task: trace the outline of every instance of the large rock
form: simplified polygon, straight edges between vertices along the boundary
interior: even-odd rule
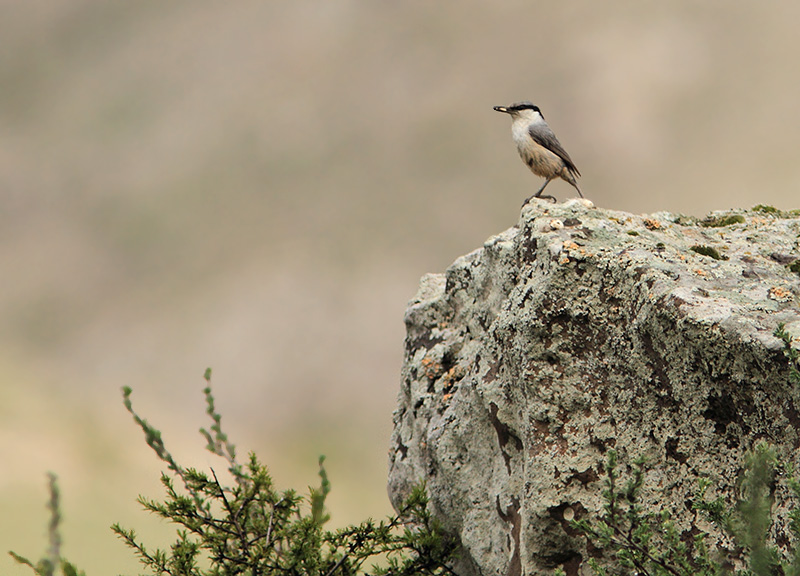
[[[523,211],[519,225],[489,239],[482,248],[458,259],[444,274],[425,275],[406,313],[406,352],[390,454],[389,492],[396,506],[417,482],[426,481],[434,512],[463,545],[458,567],[459,574],[506,575],[543,575],[562,565],[569,575],[589,573],[582,563],[590,553],[566,520],[601,511],[605,453],[613,447],[627,463],[642,454],[650,461],[643,495],[648,505],[669,510],[686,533],[703,520],[690,509],[701,475],[712,478],[720,494],[731,488],[742,465],[743,453],[761,439],[774,444],[782,457],[791,458],[800,445],[800,391],[789,381],[787,360],[773,332],[781,321],[790,333],[800,336],[800,262],[800,218],[768,209],[720,213],[701,221],[662,213],[647,217],[598,209],[578,200],[557,205],[534,201]],[[784,495],[778,493],[778,513],[783,516]]]

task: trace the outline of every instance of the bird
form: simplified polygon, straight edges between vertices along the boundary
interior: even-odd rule
[[[580,176],[580,172],[545,120],[538,106],[528,101],[523,101],[506,106],[494,106],[493,110],[511,115],[512,122],[512,136],[521,158],[534,174],[546,179],[541,188],[523,202],[523,207],[533,198],[544,198],[556,201],[554,196],[546,195],[542,196],[542,193],[551,180],[559,177],[575,187],[580,197],[584,197],[575,178]]]

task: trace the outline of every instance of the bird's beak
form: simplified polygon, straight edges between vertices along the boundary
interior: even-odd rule
[[[496,111],[505,113],[509,113],[507,107],[501,106],[495,106],[492,108]]]

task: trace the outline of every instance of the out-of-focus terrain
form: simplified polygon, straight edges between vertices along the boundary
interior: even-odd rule
[[[90,574],[136,573],[137,563],[107,529],[114,520],[138,529],[149,544],[165,544],[170,531],[138,511],[136,495],[160,496],[159,465],[121,405],[120,386],[132,386],[135,406],[158,428],[179,460],[199,467],[222,466],[202,451],[203,370],[212,365],[218,409],[241,454],[255,449],[283,487],[316,484],[316,455],[327,454],[333,489],[330,506],[335,525],[390,513],[385,493],[386,453],[402,355],[403,311],[423,272],[444,270],[451,261],[517,221],[520,203],[540,185],[516,157],[507,118],[491,107],[529,98],[538,104],[582,172],[581,188],[597,205],[637,212],[670,211],[700,215],[709,210],[763,204],[796,209],[800,179],[799,3],[702,2],[442,3],[419,2],[132,2],[1,0],[0,5],[0,386],[0,547],[36,557],[45,547],[45,472],[59,474],[64,504],[65,553]],[[562,181],[547,188],[563,200],[573,193]],[[6,556],[0,573],[25,574]]]

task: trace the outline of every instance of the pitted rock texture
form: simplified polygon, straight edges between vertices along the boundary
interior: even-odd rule
[[[444,274],[425,275],[406,313],[407,336],[402,381],[390,450],[389,493],[396,507],[419,481],[426,481],[434,513],[464,546],[456,569],[461,575],[549,575],[559,565],[570,575],[589,574],[585,561],[593,554],[567,520],[600,512],[607,450],[614,447],[623,463],[644,455],[650,461],[643,496],[646,506],[669,511],[687,536],[697,526],[709,528],[691,508],[700,477],[710,477],[720,495],[731,489],[742,466],[744,453],[759,441],[771,442],[782,457],[800,465],[800,390],[789,381],[789,364],[773,331],[782,321],[790,333],[800,337],[800,274],[800,220],[797,215],[765,210],[716,213],[703,221],[662,213],[646,216],[596,209],[581,200],[555,205],[534,200],[522,213],[519,225],[489,239],[482,248],[458,259]],[[786,494],[776,494],[777,516],[785,517]]]

